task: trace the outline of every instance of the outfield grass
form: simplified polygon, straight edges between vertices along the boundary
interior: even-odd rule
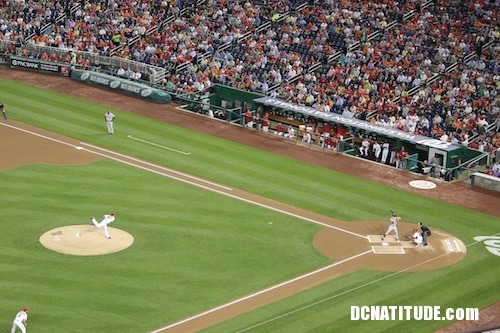
[[[68,167],[33,165],[0,172],[0,208],[2,212],[0,246],[3,255],[0,264],[0,310],[0,328],[7,330],[17,309],[27,304],[32,307],[30,326],[40,332],[88,332],[143,332],[207,309],[326,264],[328,260],[314,250],[311,244],[312,236],[319,230],[317,226],[110,161],[100,161],[88,166]],[[103,118],[106,107],[1,78],[2,99],[11,118],[87,142],[122,152],[342,220],[386,220],[390,208],[396,209],[405,221],[421,221],[455,235],[470,245],[474,236],[499,233],[500,218],[441,202],[231,142],[198,133],[119,110],[112,110],[116,117],[115,136],[106,135]],[[400,274],[256,328],[257,332],[321,332],[362,330],[367,331],[431,331],[444,323],[413,324],[406,322],[351,322],[348,317],[349,305],[396,305],[419,304],[458,307],[483,307],[499,300],[498,278],[500,271],[497,258],[478,244],[468,248],[468,256],[457,265],[430,272]],[[44,249],[37,240],[43,232],[61,225],[86,223],[90,215],[104,214],[111,209],[119,214],[116,226],[130,232],[137,241],[126,251],[102,257],[80,258],[53,253]],[[263,321],[389,275],[385,272],[363,271],[357,272],[242,316],[209,330],[213,332],[230,332],[257,324]],[[191,153],[187,156],[128,139],[129,135]],[[423,294],[424,287],[432,290]]]

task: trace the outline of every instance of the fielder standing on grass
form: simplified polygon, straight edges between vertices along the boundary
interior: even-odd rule
[[[382,238],[382,240],[392,231],[394,231],[395,232],[396,240],[399,241],[397,226],[397,224],[401,219],[400,217],[395,214],[397,213],[392,212],[392,217],[391,215],[389,226],[387,230],[384,234]]]
[[[113,120],[114,122],[115,116],[115,115],[108,110],[105,114],[104,117],[106,122],[108,134],[109,134],[113,135],[114,133]]]
[[[13,323],[11,331],[11,333],[15,333],[18,327],[20,329],[22,333],[26,333],[27,320],[28,316],[27,313],[29,310],[26,306],[23,310],[18,312],[15,317]]]
[[[0,110],[2,113],[4,119],[7,120],[7,116],[6,111],[4,108],[4,107],[3,103],[0,103]]]
[[[107,225],[111,223],[115,220],[115,213],[111,213],[108,215],[104,215],[103,219],[101,222],[97,222],[94,217],[90,217],[91,220],[96,227],[99,228],[103,227],[104,229],[105,234],[106,238],[111,239],[110,234],[109,236]]]

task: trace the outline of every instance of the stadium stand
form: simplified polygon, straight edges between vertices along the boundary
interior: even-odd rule
[[[11,1],[0,9],[0,36],[2,52],[57,62],[69,61],[67,50],[77,52],[77,67],[106,67],[115,75],[159,85],[178,93],[203,93],[216,83],[276,97],[294,103],[367,121],[493,153],[499,148],[499,112],[497,91],[499,87],[498,39],[500,35],[497,22],[498,4],[494,1],[425,0],[369,1],[342,0],[304,1],[295,0],[283,1],[274,0],[248,1],[226,0],[139,1],[123,0],[41,1]]]

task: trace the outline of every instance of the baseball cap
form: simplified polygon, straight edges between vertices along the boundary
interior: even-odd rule
[[[112,211],[110,215],[114,216],[116,214],[113,212]]]
[[[28,312],[29,310],[29,308],[25,307],[23,309],[24,312]]]

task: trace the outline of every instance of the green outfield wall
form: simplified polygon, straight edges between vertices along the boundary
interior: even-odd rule
[[[119,92],[126,93],[158,103],[168,103],[172,100],[171,96],[167,92],[139,83],[113,76],[97,72],[89,71],[84,71],[76,69],[72,70],[70,75],[71,79],[106,88]]]

